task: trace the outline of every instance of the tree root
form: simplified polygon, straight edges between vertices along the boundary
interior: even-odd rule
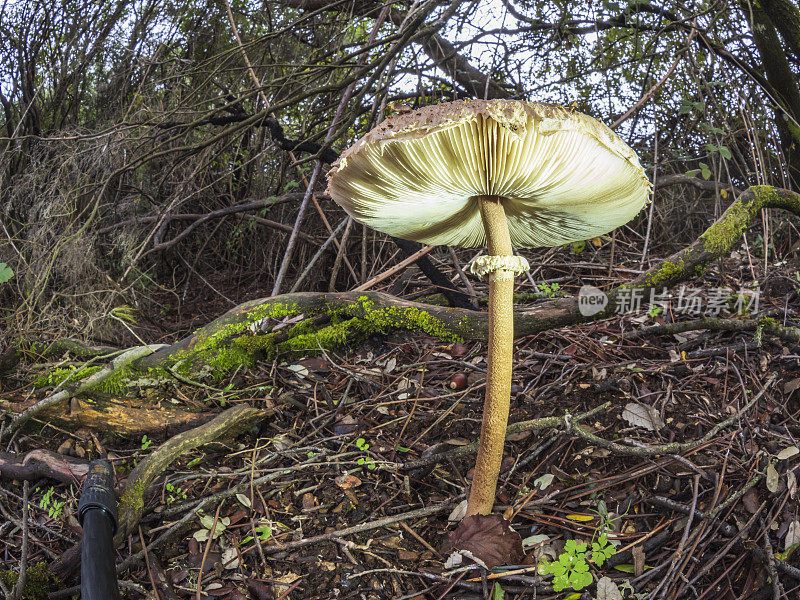
[[[691,450],[713,439],[719,431],[740,420],[744,414],[761,399],[777,377],[777,373],[772,373],[766,381],[761,391],[738,411],[713,427],[702,437],[693,441],[680,443],[676,442],[653,446],[626,446],[600,437],[592,433],[577,423],[573,423],[571,429],[582,439],[592,444],[606,449],[618,455],[623,455],[641,457],[649,457],[668,454],[677,454]]]
[[[119,503],[118,529],[115,538],[115,544],[119,544],[131,533],[143,514],[145,494],[153,482],[169,465],[187,452],[226,436],[234,435],[246,428],[254,421],[265,416],[267,412],[244,405],[239,405],[226,410],[210,421],[200,426],[174,436],[137,465],[127,478]]]
[[[138,359],[151,353],[158,347],[140,346],[129,350],[121,354],[100,369],[77,381],[62,381],[57,387],[61,388],[17,414],[8,428],[0,433],[0,440],[8,435],[12,435],[29,420],[49,408],[64,402],[81,393],[95,388],[113,376],[119,374],[125,367]]]
[[[626,333],[623,337],[627,339],[636,339],[652,335],[671,334],[699,330],[729,331],[738,332],[756,332],[757,336],[767,334],[793,344],[800,344],[800,328],[782,326],[773,318],[766,316],[756,319],[704,318],[661,325],[656,325],[639,329]]]

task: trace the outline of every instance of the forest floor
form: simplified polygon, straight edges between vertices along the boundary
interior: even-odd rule
[[[625,316],[521,338],[516,342],[510,423],[555,416],[561,425],[509,435],[496,505],[526,541],[525,563],[485,571],[476,567],[445,568],[446,541],[469,483],[481,418],[486,364],[483,343],[448,344],[423,335],[402,332],[372,338],[355,348],[261,363],[235,377],[235,387],[176,387],[172,396],[159,399],[209,411],[244,403],[275,412],[243,435],[193,451],[169,466],[147,495],[144,517],[119,552],[118,561],[140,554],[120,575],[124,597],[298,599],[580,598],[648,597],[653,598],[794,598],[800,589],[800,536],[796,476],[799,469],[800,348],[765,335],[706,330],[624,337],[638,327],[690,319],[672,307],[662,312],[643,309]],[[80,487],[42,478],[30,482],[28,553],[29,580],[36,582],[36,563],[52,563],[81,538],[75,514]],[[18,454],[46,448],[84,461],[106,452],[120,481],[166,439],[155,435],[134,440],[100,440],[89,431],[68,432],[40,423],[14,440]],[[0,571],[18,566],[22,545],[22,482],[4,479],[0,496]],[[779,321],[787,305],[798,305],[800,261],[771,268],[761,287],[759,313],[773,309]],[[574,262],[551,265],[539,275],[552,283],[546,293],[576,292],[578,282],[609,274]],[[718,285],[744,287],[752,278],[752,268],[736,258],[711,270],[702,288]],[[7,400],[26,392],[6,382],[1,395]],[[676,453],[651,447],[675,442],[689,444]],[[576,427],[569,420],[609,402]],[[62,585],[77,584],[74,571]]]

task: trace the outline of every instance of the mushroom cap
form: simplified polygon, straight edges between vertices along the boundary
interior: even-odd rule
[[[328,194],[355,219],[375,229],[397,237],[435,245],[474,247],[487,244],[477,197],[501,196],[514,247],[554,246],[599,236],[631,220],[647,202],[652,187],[634,151],[606,126],[591,117],[555,105],[500,99],[458,101],[434,105],[387,119],[344,152],[328,174]]]

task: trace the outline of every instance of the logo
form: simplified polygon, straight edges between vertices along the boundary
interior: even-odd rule
[[[609,298],[602,290],[590,285],[585,285],[580,288],[578,296],[578,305],[579,311],[584,317],[592,316],[603,311],[608,304]]]

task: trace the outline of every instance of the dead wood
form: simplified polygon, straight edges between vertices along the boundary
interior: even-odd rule
[[[238,405],[223,412],[207,423],[174,436],[137,465],[135,469],[129,474],[120,498],[118,528],[114,542],[119,545],[133,530],[144,511],[144,501],[146,493],[155,479],[176,460],[188,452],[209,443],[241,432],[258,419],[266,416],[267,412],[245,405]]]
[[[19,480],[36,481],[42,478],[49,478],[63,483],[67,485],[81,483],[88,472],[89,464],[87,460],[66,456],[44,449],[37,449],[20,456],[12,453],[0,451],[0,477]]]

